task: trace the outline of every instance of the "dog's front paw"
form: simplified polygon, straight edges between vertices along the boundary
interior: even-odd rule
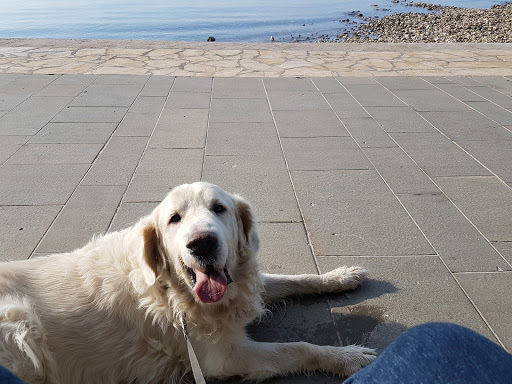
[[[355,345],[349,345],[351,346],[342,347],[346,354],[344,363],[340,365],[341,370],[340,374],[346,377],[350,376],[362,368],[368,365],[375,360],[377,356],[377,352],[373,349]]]
[[[367,278],[368,272],[366,269],[357,266],[349,267],[344,266],[328,272],[323,275],[325,287],[328,291],[332,292],[348,290],[352,290],[356,288],[363,281]]]

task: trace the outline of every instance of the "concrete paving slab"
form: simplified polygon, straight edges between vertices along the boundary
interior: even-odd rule
[[[167,97],[157,96],[138,96],[135,100],[131,106],[129,112],[132,113],[146,114],[159,115],[166,101]]]
[[[469,88],[463,87],[457,84],[436,84],[438,88],[439,88],[454,97],[461,101],[465,102],[470,101],[487,101]],[[476,87],[479,88],[481,87]]]
[[[437,193],[441,192],[432,181],[403,150],[398,147],[391,148],[363,148],[363,152],[369,159],[384,180],[395,194],[416,194]]]
[[[124,117],[117,127],[114,136],[144,136],[149,137],[153,131],[155,127],[160,116],[159,114],[135,113],[128,112]]]
[[[65,108],[50,121],[55,122],[112,122],[119,123],[129,108],[123,107],[77,107],[69,106]]]
[[[467,87],[467,89],[472,91],[476,93],[483,98],[491,102],[496,104],[501,107],[509,109],[512,108],[512,90],[510,94],[506,94],[489,87]],[[483,101],[481,100],[474,100],[477,101]]]
[[[258,230],[260,238],[260,249],[258,256],[262,271],[266,273],[289,274],[317,273],[315,262],[306,236],[306,232],[303,222],[297,223],[258,223]]]
[[[151,76],[145,84],[141,92],[140,91],[140,96],[159,97],[165,97],[168,95],[171,88],[174,82],[175,78],[168,76],[161,76],[155,75],[157,76]]]
[[[399,199],[440,256],[452,272],[484,271],[511,270],[512,266],[507,263],[487,240],[457,208],[445,195],[439,192],[434,194],[416,194],[398,195]]]
[[[486,337],[496,342],[494,336],[438,257],[406,257],[319,257],[320,272],[326,272],[339,266],[348,265],[359,265],[369,270],[370,279],[363,284],[361,288],[336,298],[329,298],[343,343],[359,343],[382,350],[404,330],[418,324],[433,321],[454,322],[472,329]]]
[[[309,77],[302,78],[271,78],[263,79],[267,92],[274,91],[314,91],[317,89]]]
[[[449,95],[441,90],[437,89],[416,89],[412,90],[393,90],[393,93],[401,100],[416,111],[465,111],[470,110],[470,107],[466,104]]]
[[[79,106],[84,107],[130,107],[142,89],[142,85],[122,84],[111,84],[107,85],[103,84],[92,84],[87,87],[88,88],[72,101],[69,105],[75,107]]]
[[[320,92],[324,94],[331,93],[347,93],[347,91],[343,85],[333,77],[317,77],[312,79],[313,83]],[[371,82],[371,84],[376,84],[375,82]],[[372,81],[370,77],[369,82]]]
[[[489,102],[467,102],[467,105],[502,125],[512,125],[512,111],[503,108],[493,103]]]
[[[9,111],[16,107],[29,97],[28,95],[17,95],[3,94],[1,91],[1,87],[0,90],[0,110],[2,114],[0,116],[4,115]]]
[[[71,194],[85,174],[90,165],[88,164],[5,164],[0,167],[0,181],[0,205],[36,205],[65,204]]]
[[[68,252],[83,246],[90,241],[93,235],[103,234],[107,229],[110,222],[121,200],[126,187],[118,186],[84,186],[80,185],[75,191],[65,206],[55,220],[36,250],[39,253],[53,253]]]
[[[0,164],[2,164],[10,158],[20,148],[29,140],[31,136],[2,136],[0,139]]]
[[[147,138],[143,137],[113,137],[108,143],[97,158],[82,182],[82,185],[104,185],[102,186],[122,185],[127,186],[133,175],[147,144]]]
[[[379,84],[365,85],[360,84],[356,85],[347,84],[345,87],[350,93],[362,106],[366,107],[373,106],[373,107],[378,106],[382,107],[385,106],[390,107],[397,106],[395,107],[405,106],[405,104],[386,88]]]
[[[315,90],[316,91],[268,91],[268,96],[271,107],[273,111],[284,110],[297,110],[301,111],[308,110],[330,110],[331,108],[329,104],[325,100],[321,93]]]
[[[229,191],[239,194],[252,203],[258,220],[266,222],[297,222],[301,221],[300,213],[294,195],[292,187],[282,155],[278,157],[244,156],[206,156],[202,180],[214,183]]]
[[[19,260],[25,260],[30,257],[34,249],[62,207],[59,205],[51,205],[49,206],[0,206],[0,221],[2,224],[0,231],[0,243],[2,244],[0,252],[0,262]]]
[[[1,85],[0,92],[3,94],[11,95],[30,96],[43,88],[54,81],[59,76],[51,75],[33,75],[29,76],[20,76],[11,81],[8,82],[2,86]]]
[[[155,128],[148,145],[152,148],[204,148],[206,138],[206,134],[208,126],[209,109],[165,109],[162,113]]]
[[[326,171],[320,172],[292,171],[292,179],[316,255],[422,255],[435,253],[400,203],[382,180],[376,171]]]
[[[1,91],[1,87],[13,81],[21,75],[17,74],[5,73],[0,73],[0,89]]]
[[[354,140],[350,137],[319,137],[317,138],[282,138],[281,140],[288,165],[290,170],[309,170],[313,171],[320,170],[362,170],[373,169],[373,167]]]
[[[112,85],[142,85],[142,86],[146,84],[150,76],[135,75],[113,74],[106,75],[97,75],[96,79],[94,80],[93,84]]]
[[[179,92],[181,91],[186,92],[200,92],[211,93],[213,80],[211,77],[199,77],[195,78],[185,77],[177,77],[174,82],[172,88],[172,92]]]
[[[492,244],[502,256],[508,263],[512,264],[512,242],[492,242]]]
[[[91,84],[96,80],[98,76],[94,75],[86,75],[77,73],[75,74],[65,74],[61,75],[57,78],[50,84],[55,85],[80,85],[87,86]]]
[[[358,118],[371,117],[368,113],[350,94],[346,93],[335,93],[333,94],[324,94],[324,96],[327,101],[336,114],[341,118]]]
[[[377,81],[388,89],[392,91],[399,90],[431,90],[435,88],[426,81],[419,77],[403,76],[395,77],[391,77],[377,76],[376,79]]]
[[[208,130],[208,139],[206,149],[206,155],[234,155],[265,156],[278,156],[282,154],[281,146],[276,131],[274,124],[268,123],[210,123]]]
[[[507,272],[501,273],[477,273],[457,274],[456,277],[468,294],[501,341],[508,350],[512,350],[512,337],[509,326],[509,320],[512,315],[512,299],[510,293],[512,290],[512,273]]]
[[[323,111],[273,111],[273,115],[278,129],[280,137],[326,137],[349,136],[348,132],[339,119],[335,112]]]
[[[391,133],[391,135],[398,144],[418,165],[423,170],[431,177],[440,176],[481,176],[490,175],[490,172],[477,162],[450,140],[438,133]]]
[[[392,139],[372,117],[359,117],[355,118],[340,118],[348,131],[360,147],[396,147],[397,145]]]
[[[102,144],[24,144],[7,162],[7,164],[91,164],[99,153],[103,146]]]
[[[142,218],[150,214],[153,210],[160,202],[122,202],[117,211],[111,225],[109,232],[117,231],[131,226],[135,224]]]
[[[250,122],[272,122],[273,120],[267,100],[263,99],[212,99],[210,114],[210,122],[235,122],[239,123]]]
[[[171,91],[168,97],[165,107],[166,110],[173,109],[208,109],[210,105],[211,94],[204,92],[177,92]]]
[[[116,128],[116,123],[48,123],[30,139],[29,144],[38,143],[42,144],[46,143],[61,144],[105,144]]]
[[[510,77],[502,76],[472,76],[471,79],[476,82],[480,83],[482,85],[486,85],[498,91],[508,95],[512,97],[512,80]]]
[[[512,141],[510,140],[502,141],[459,141],[457,144],[467,151],[489,169],[505,182],[512,182],[512,168],[510,163],[510,159],[512,152]],[[512,137],[512,131],[507,135],[507,139]]]
[[[512,241],[512,189],[505,184],[496,177],[448,177],[444,178],[435,178],[435,182],[439,185],[442,190],[454,203],[483,234],[489,241]]]
[[[235,99],[248,98],[259,98],[266,99],[266,93],[262,79],[258,78],[215,78],[213,83],[212,98],[231,98]]]
[[[53,82],[34,94],[34,96],[42,96],[51,97],[55,96],[74,97],[78,96],[87,88],[87,84],[57,84]]]
[[[431,84],[455,84],[455,82],[451,77],[439,76],[421,76],[421,78]]]
[[[171,189],[181,184],[194,182],[200,180],[203,158],[203,149],[172,149],[150,148],[145,152],[125,195],[124,202],[160,202],[167,194]]]
[[[489,118],[476,111],[465,111],[463,112],[421,112],[420,114],[436,128],[454,141],[459,143],[464,140],[494,140],[498,141],[505,140],[512,140],[512,133],[501,126]]]

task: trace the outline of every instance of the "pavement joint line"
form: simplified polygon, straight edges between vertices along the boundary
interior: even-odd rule
[[[208,112],[206,129],[203,148],[202,146],[203,152],[202,162],[201,165],[200,178],[201,182],[203,179],[203,174],[204,172],[207,155],[208,135],[210,126],[211,110],[213,98],[214,83],[214,79],[212,76],[210,87],[210,94]]]
[[[393,194],[417,228],[422,234],[424,238],[437,255],[438,258],[452,278],[457,284],[471,304],[485,323],[489,329],[496,338],[502,347],[506,349],[505,345],[498,336],[476,304],[450,269],[440,254],[422,229],[412,215],[399,198],[371,160],[367,157],[368,161],[375,167],[375,170]],[[468,221],[496,251],[496,248],[492,245],[487,237],[483,235],[479,229],[475,225],[443,191],[443,193],[446,197]],[[398,146],[425,174],[441,192],[442,190],[429,175],[425,173],[406,151],[386,132],[386,133]],[[369,113],[366,109],[338,79],[336,79],[354,99],[368,113]],[[512,266],[500,253],[498,253],[507,264]],[[406,103],[400,99],[404,104],[409,105]]]

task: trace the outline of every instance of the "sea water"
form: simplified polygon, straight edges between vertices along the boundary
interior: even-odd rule
[[[0,0],[0,38],[56,38],[161,40],[206,41],[210,35],[219,41],[254,42],[267,42],[272,35],[276,41],[315,41],[322,37],[330,39],[363,21],[362,17],[379,17],[398,12],[428,12],[421,8],[406,6],[403,0],[396,4],[389,0],[256,0],[249,1],[219,0],[49,0]],[[488,8],[503,1],[485,0],[438,0],[436,4],[478,8]]]

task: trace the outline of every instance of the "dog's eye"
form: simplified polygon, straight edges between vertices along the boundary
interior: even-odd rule
[[[226,209],[222,204],[218,203],[216,204],[215,204],[213,208],[213,212],[220,214],[227,210]]]
[[[177,223],[181,220],[181,216],[180,215],[176,213],[177,214],[175,214],[170,218],[169,223]]]

